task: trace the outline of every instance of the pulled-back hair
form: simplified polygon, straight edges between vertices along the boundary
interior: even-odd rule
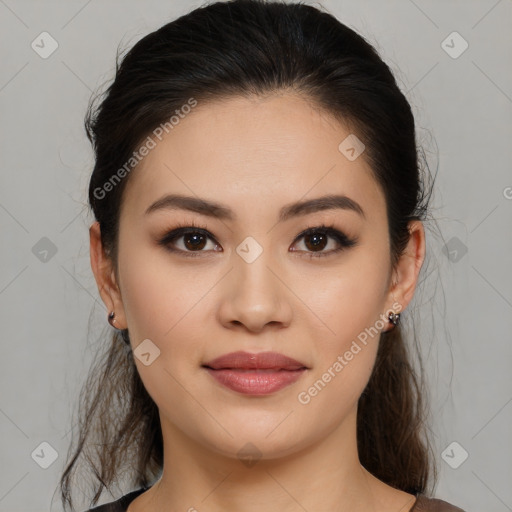
[[[89,187],[89,202],[96,220],[100,223],[102,244],[117,273],[118,240],[121,199],[131,174],[125,171],[121,180],[106,193],[104,185],[128,162],[142,142],[192,98],[200,104],[217,99],[292,91],[304,97],[348,126],[366,145],[364,154],[386,199],[392,265],[396,264],[409,239],[408,223],[412,220],[426,220],[431,189],[427,190],[420,160],[423,151],[417,146],[413,114],[391,71],[370,43],[328,13],[306,4],[253,0],[217,2],[196,9],[140,39],[121,60],[118,51],[114,81],[102,95],[100,104],[91,100],[84,125],[96,157]],[[130,485],[138,488],[152,484],[163,470],[163,444],[158,408],[146,390],[138,374],[129,345],[128,329],[115,333],[95,362],[80,396],[78,443],[70,452],[60,483],[63,504],[72,506],[72,481],[82,455],[96,481],[91,505],[122,476],[128,476]],[[426,428],[427,411],[422,366],[413,364],[410,347],[405,341],[399,324],[393,330],[381,334],[375,368],[359,400],[357,419],[357,444],[361,464],[384,483],[411,494],[425,493],[430,480],[437,478]]]

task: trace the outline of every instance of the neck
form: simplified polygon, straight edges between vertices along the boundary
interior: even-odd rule
[[[247,512],[274,511],[289,512],[318,510],[364,512],[385,510],[384,504],[389,502],[389,493],[384,492],[387,486],[374,477],[361,466],[357,453],[356,432],[356,409],[335,431],[328,433],[315,443],[309,443],[301,450],[294,449],[293,453],[274,459],[255,457],[252,461],[231,457],[208,450],[162,419],[164,439],[164,469],[161,477],[145,495],[140,497],[141,510],[168,512],[175,511],[194,511],[222,512],[233,510]],[[410,495],[397,491],[402,494],[402,505],[406,496],[411,504]],[[138,510],[135,506],[129,512]]]

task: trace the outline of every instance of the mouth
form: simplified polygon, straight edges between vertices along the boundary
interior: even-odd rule
[[[224,355],[202,365],[215,380],[225,387],[242,394],[259,396],[273,393],[296,382],[309,368],[299,361],[275,352],[248,353],[239,351]]]

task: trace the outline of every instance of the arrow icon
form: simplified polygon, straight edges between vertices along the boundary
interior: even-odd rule
[[[450,258],[453,262],[454,261],[456,260],[458,255],[458,251],[456,250],[451,250],[452,251],[449,251]]]
[[[257,259],[263,251],[263,249],[260,245],[254,238],[249,236],[242,241],[237,245],[236,251],[240,256],[247,263],[251,263]]]
[[[42,469],[46,469],[52,465],[58,457],[58,452],[54,449],[52,445],[45,441],[37,446],[31,453],[31,457]]]
[[[364,143],[354,134],[350,134],[339,144],[338,149],[349,161],[353,161],[357,159],[359,155],[363,153],[365,149]]]
[[[134,351],[134,355],[146,366],[148,366],[154,362],[160,355],[160,350],[156,344],[149,339],[146,339],[138,345]]]
[[[458,442],[454,441],[447,446],[443,451],[441,455],[443,459],[452,469],[456,469],[465,462],[469,455],[469,453]]]
[[[31,43],[31,47],[41,58],[46,59],[52,55],[57,49],[59,44],[48,32],[44,31],[37,35]]]

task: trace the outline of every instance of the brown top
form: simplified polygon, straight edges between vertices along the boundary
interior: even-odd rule
[[[408,512],[465,512],[465,511],[445,501],[434,498],[429,498],[423,495],[417,495],[416,503]],[[150,488],[146,488],[142,488],[125,495],[117,501],[109,503],[90,509],[85,512],[126,512],[129,505],[135,498]]]
[[[429,498],[423,495],[417,495],[417,499],[414,505],[409,512],[464,512],[462,509],[442,500],[434,498]]]

